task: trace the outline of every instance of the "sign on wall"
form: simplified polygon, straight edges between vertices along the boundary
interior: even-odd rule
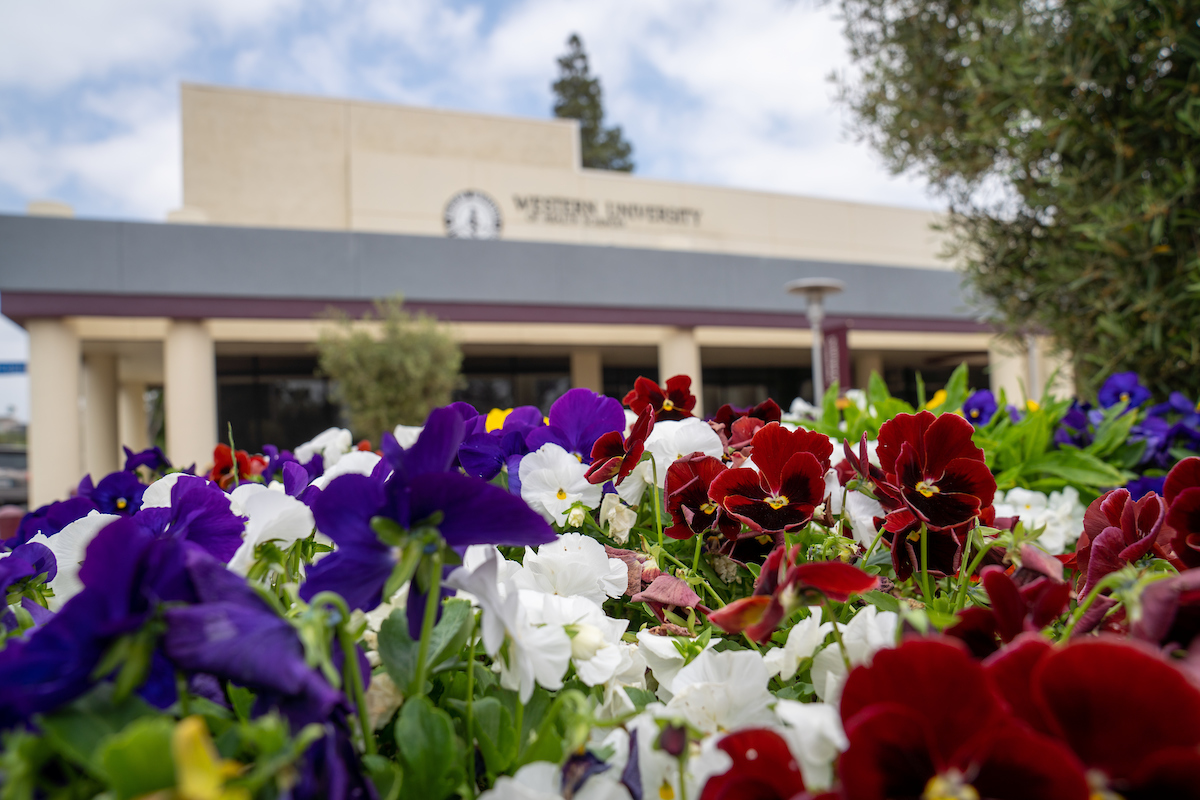
[[[698,209],[688,207],[614,201],[609,200],[603,201],[548,195],[525,195],[513,194],[514,207],[524,222],[557,225],[579,225],[593,227],[619,228],[631,223],[681,228],[695,228],[700,227],[702,212]]]
[[[499,239],[502,228],[502,218],[498,205],[485,193],[473,190],[466,190],[454,195],[446,205],[444,217],[447,236],[451,238],[470,239]]]

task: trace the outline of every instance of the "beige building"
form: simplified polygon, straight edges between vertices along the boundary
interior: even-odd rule
[[[769,394],[784,402],[811,389],[808,325],[802,300],[783,291],[788,280],[815,276],[843,280],[847,289],[827,302],[827,368],[845,386],[861,385],[872,370],[882,373],[895,393],[910,393],[918,370],[933,387],[963,360],[973,366],[973,382],[1020,396],[1022,384],[1040,392],[1051,360],[1037,347],[1034,358],[1003,352],[964,300],[958,275],[938,256],[941,246],[929,212],[654,180],[580,168],[577,124],[188,85],[183,88],[183,204],[164,225],[76,220],[57,204],[30,209],[30,217],[0,217],[0,309],[29,329],[31,340],[31,503],[62,497],[82,472],[103,473],[118,467],[121,442],[137,448],[148,443],[146,394],[161,397],[168,454],[178,462],[206,465],[219,432],[231,423],[240,444],[292,446],[337,418],[323,381],[312,376],[319,313],[331,304],[354,313],[395,292],[450,324],[466,353],[464,398],[480,406],[549,402],[572,384],[622,394],[638,375],[689,374],[708,412],[724,401],[747,405]]]

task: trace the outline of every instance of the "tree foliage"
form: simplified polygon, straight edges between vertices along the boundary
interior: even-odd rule
[[[1200,3],[1195,0],[840,0],[853,57],[862,72],[859,79],[842,81],[842,99],[853,111],[859,136],[874,146],[893,170],[921,172],[952,204],[947,228],[971,286],[1009,332],[1046,329],[1073,357],[1080,388],[1090,395],[1107,373],[1136,369],[1160,395],[1172,390],[1200,393],[1200,272],[1196,164],[1200,157]]]
[[[558,58],[559,78],[551,85],[555,95],[553,110],[556,117],[580,120],[582,166],[589,168],[628,172],[633,172],[632,145],[625,140],[620,126],[605,128],[601,86],[599,78],[590,76],[588,58],[578,34],[572,34],[567,42],[568,52]]]
[[[421,425],[432,408],[447,404],[459,382],[462,353],[457,344],[435,319],[422,313],[413,315],[404,310],[402,297],[375,302],[375,311],[363,314],[363,320],[379,322],[377,333],[357,324],[342,312],[331,312],[336,324],[333,330],[323,331],[318,341],[318,369],[336,383],[335,394],[349,414],[351,427],[356,435],[376,439],[384,431],[389,431],[398,424]]]

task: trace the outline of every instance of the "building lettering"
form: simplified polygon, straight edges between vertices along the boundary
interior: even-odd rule
[[[630,223],[687,227],[700,227],[702,211],[694,208],[613,201],[604,201],[602,206],[598,201],[549,195],[519,195],[513,194],[514,206],[525,222],[558,225],[581,225],[595,227],[622,227]]]

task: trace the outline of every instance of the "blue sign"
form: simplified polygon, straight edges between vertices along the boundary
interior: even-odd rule
[[[26,363],[22,362],[0,362],[0,374],[24,374],[26,371]]]

